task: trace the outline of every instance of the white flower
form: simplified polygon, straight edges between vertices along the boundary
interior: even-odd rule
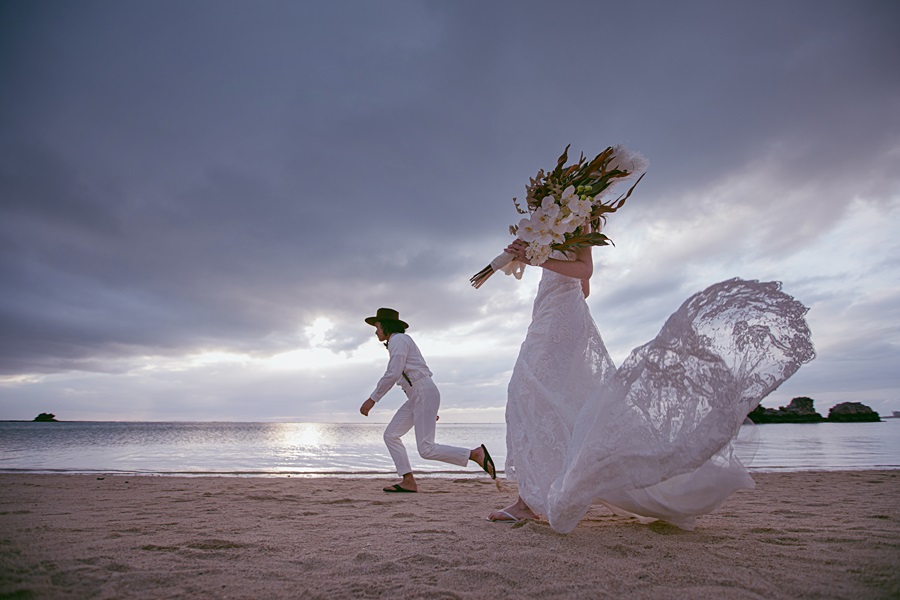
[[[562,195],[566,208],[571,212],[581,219],[591,213],[592,203],[590,196],[577,194],[574,186],[568,186]]]
[[[560,211],[560,207],[552,196],[546,196],[540,207],[536,209],[532,215],[532,219],[542,222],[549,223],[556,218]]]
[[[584,220],[584,216],[575,213],[568,208],[563,208],[559,215],[555,220],[550,229],[555,233],[562,233],[566,234],[574,232],[577,228]]]
[[[570,234],[580,227],[585,223],[586,219],[583,217],[579,217],[572,215],[570,219],[566,221],[564,233],[566,234]]]
[[[530,219],[524,218],[519,221],[517,236],[526,242],[533,242],[537,234],[537,225]]]
[[[566,234],[569,224],[568,217],[561,216],[554,220],[549,229],[555,234]]]
[[[593,205],[591,197],[584,196],[575,200],[571,206],[572,211],[580,217],[587,217],[591,213]],[[595,202],[597,197],[594,197]]]
[[[538,266],[544,263],[549,257],[551,250],[549,245],[530,243],[526,249],[526,257],[533,266]]]
[[[552,225],[558,213],[558,206],[554,205],[553,206],[556,210],[549,213],[543,210],[542,208],[535,211],[532,215],[531,219],[537,229],[549,229]]]
[[[556,235],[548,228],[541,228],[536,231],[533,242],[539,244],[544,245],[548,245],[555,242]]]
[[[565,234],[570,232],[569,229],[571,227],[571,223],[568,219],[564,218],[558,218],[551,224],[550,230],[554,235],[555,240],[554,243],[561,243],[555,239],[559,236],[565,236]],[[571,230],[574,231],[574,228]]]

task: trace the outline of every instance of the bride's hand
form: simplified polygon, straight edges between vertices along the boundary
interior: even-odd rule
[[[530,264],[525,255],[527,244],[523,241],[517,238],[503,251],[513,255],[515,259],[526,264]]]

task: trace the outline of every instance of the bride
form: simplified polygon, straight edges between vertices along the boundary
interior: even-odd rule
[[[668,320],[657,338],[634,350],[618,370],[612,362],[586,304],[593,267],[590,246],[566,255],[556,252],[540,266],[545,268],[534,303],[533,317],[508,386],[506,476],[518,483],[517,502],[488,516],[491,521],[514,522],[544,514],[555,531],[570,533],[594,503],[603,504],[618,514],[636,517],[645,523],[658,519],[692,530],[696,517],[716,510],[734,490],[752,488],[754,483],[730,445],[749,411],[814,355],[803,305],[781,291],[779,284],[734,279],[716,284],[688,299]],[[526,265],[525,243],[518,239],[504,250]]]

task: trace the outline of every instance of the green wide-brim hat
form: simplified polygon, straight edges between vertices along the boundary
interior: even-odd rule
[[[398,311],[388,308],[379,308],[374,316],[366,318],[365,322],[374,326],[377,321],[383,323],[387,321],[393,321],[398,323],[405,328],[409,328],[409,325],[405,321],[400,320]]]

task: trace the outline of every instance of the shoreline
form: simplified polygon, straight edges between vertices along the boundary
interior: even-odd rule
[[[321,478],[362,479],[395,478],[395,472],[389,471],[253,471],[153,471],[90,469],[34,469],[0,468],[0,476],[31,475],[87,476],[134,477],[163,477],[184,478],[207,477],[238,478]],[[746,467],[752,476],[765,474],[859,472],[863,471],[900,471],[900,465],[865,465],[863,466],[835,466],[831,467],[813,466],[776,466]],[[431,471],[415,470],[416,478],[453,479],[476,479],[484,477],[483,471],[467,470],[439,470]],[[506,470],[497,470],[498,479],[503,479]]]
[[[515,499],[515,484],[504,482],[502,492],[487,478],[422,477],[419,494],[384,494],[381,489],[392,477],[222,477],[26,474],[0,474],[0,596],[47,598],[265,597],[269,598],[398,597],[483,598],[888,598],[900,595],[900,471],[892,469],[753,474],[757,489],[733,494],[718,512],[699,518],[697,530],[686,532],[661,522],[644,525],[595,505],[572,534],[556,534],[544,520],[508,525],[485,522],[485,515]]]

